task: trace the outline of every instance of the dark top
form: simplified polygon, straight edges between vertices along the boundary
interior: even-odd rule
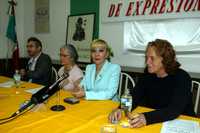
[[[41,54],[37,60],[37,62],[35,66],[35,70],[33,71],[29,71],[27,72],[27,76],[28,80],[31,79],[32,79],[33,84],[34,83],[41,84],[47,86],[45,85],[50,85],[51,83],[52,66],[52,63],[50,58],[47,54],[41,53]]]
[[[174,75],[169,75],[163,78],[159,78],[154,74],[146,74],[144,77],[140,78],[138,82],[132,92],[133,98],[133,105],[132,109],[136,108],[138,104],[139,105],[140,105],[155,109],[154,111],[144,113],[147,123],[147,125],[150,124],[166,121],[171,120],[176,118],[181,114],[189,115],[191,116],[195,116],[194,109],[193,111],[193,106],[191,88],[191,79],[188,73],[181,69],[178,69]]]

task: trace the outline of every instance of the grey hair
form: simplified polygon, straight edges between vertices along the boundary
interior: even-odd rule
[[[68,45],[64,45],[59,49],[67,49],[69,53],[71,58],[73,59],[74,63],[77,63],[79,57],[76,49],[72,44],[66,44]]]

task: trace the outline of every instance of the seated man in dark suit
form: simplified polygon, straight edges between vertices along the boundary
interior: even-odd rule
[[[52,63],[50,57],[46,54],[42,53],[42,44],[40,40],[34,37],[32,37],[27,40],[27,51],[30,58],[27,65],[26,70],[21,70],[21,74],[23,79],[30,81],[28,82],[36,83],[44,85],[48,85],[51,84],[51,79],[52,67]]]

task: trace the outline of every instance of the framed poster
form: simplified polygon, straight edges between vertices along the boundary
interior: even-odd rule
[[[87,63],[91,61],[90,52],[90,45],[93,39],[94,29],[95,14],[93,13],[89,13],[91,14],[72,15],[68,16],[66,39],[66,44],[71,44],[75,46],[77,50],[79,57],[79,62],[85,62]]]
[[[49,26],[50,28],[49,24],[50,26],[49,21],[49,0],[35,0],[35,33],[49,33]]]

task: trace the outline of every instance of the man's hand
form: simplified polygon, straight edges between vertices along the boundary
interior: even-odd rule
[[[144,115],[145,114],[137,114],[139,115],[132,117],[134,118],[128,118],[130,119],[129,122],[131,128],[138,128],[146,125],[146,119]]]

